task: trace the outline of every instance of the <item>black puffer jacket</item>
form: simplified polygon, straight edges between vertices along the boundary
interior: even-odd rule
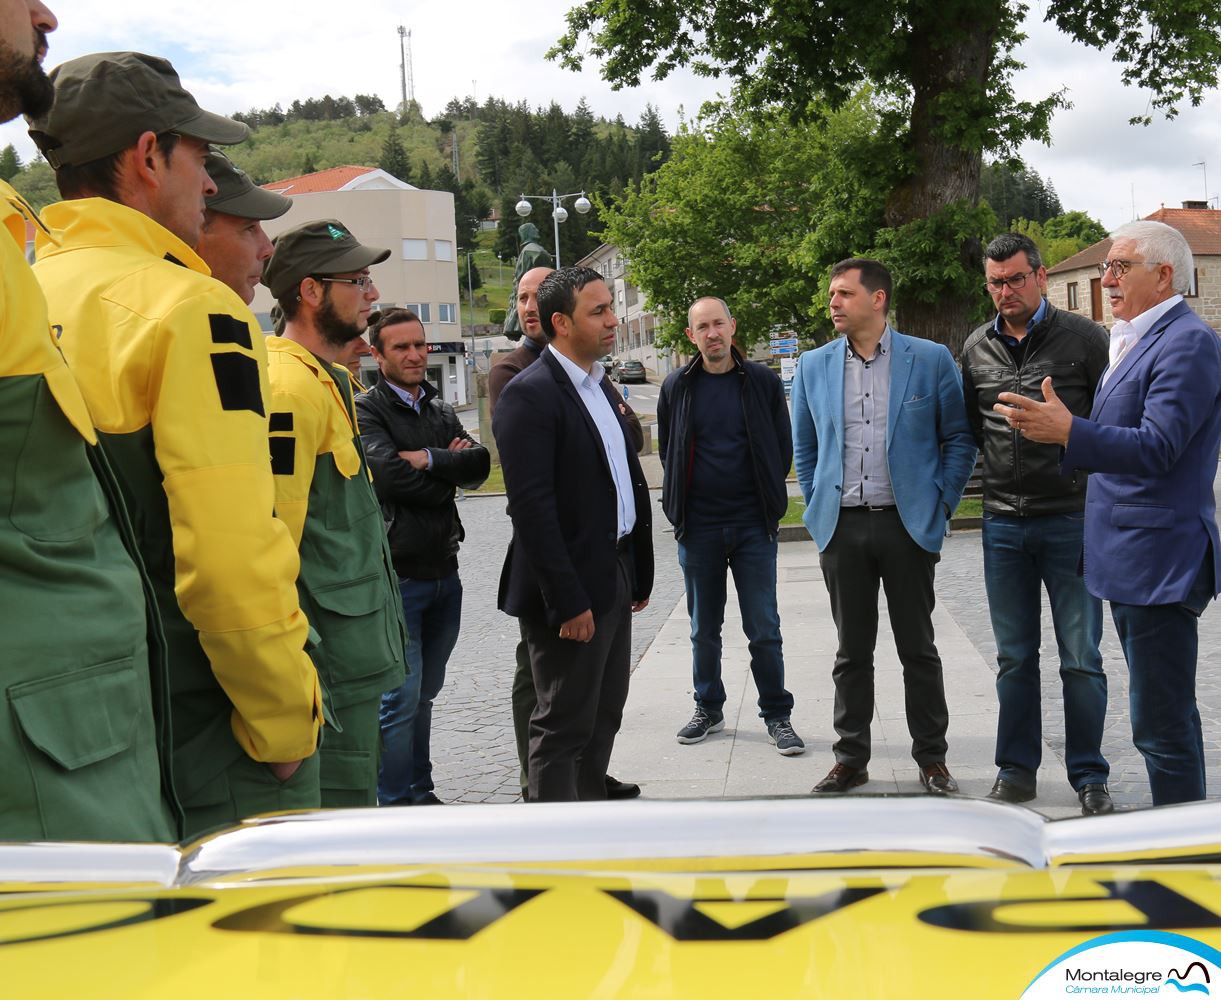
[[[751,457],[765,528],[770,535],[777,534],[779,521],[787,511],[788,497],[785,480],[793,459],[791,422],[782,384],[778,376],[764,365],[746,360],[733,348],[735,370],[742,379],[742,408],[751,448]],[[673,526],[676,538],[682,538],[685,528],[686,498],[691,476],[690,462],[694,447],[690,417],[692,381],[703,373],[702,358],[697,354],[691,363],[667,376],[659,396],[657,411],[660,456],[665,468],[662,499],[663,510]]]
[[[475,489],[487,479],[490,469],[490,452],[467,435],[451,406],[437,398],[436,388],[423,382],[424,397],[418,414],[382,380],[355,399],[363,445],[386,522],[394,567],[400,578],[439,579],[457,569],[456,555],[464,534],[454,498],[456,488]],[[433,467],[417,472],[398,452],[430,449]],[[451,451],[447,447],[456,437],[472,441],[471,448]]]
[[[974,436],[983,456],[984,510],[1027,517],[1084,510],[1086,475],[1064,476],[1060,471],[1062,447],[1024,440],[993,408],[1001,391],[1016,392],[1030,398],[1042,400],[1041,380],[1051,375],[1056,394],[1074,415],[1089,416],[1097,384],[1108,363],[1108,334],[1104,328],[1083,316],[1061,310],[1048,303],[1045,317],[1030,332],[1020,368],[992,322],[979,327],[967,338],[961,357],[965,401]]]

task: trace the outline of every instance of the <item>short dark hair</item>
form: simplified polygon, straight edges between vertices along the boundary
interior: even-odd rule
[[[984,255],[984,261],[991,260],[998,263],[1009,259],[1019,252],[1025,252],[1030,268],[1036,271],[1043,266],[1041,255],[1037,246],[1031,238],[1023,234],[1014,232],[1008,232],[996,237],[987,245]]]
[[[831,279],[852,270],[859,270],[861,284],[871,293],[882,290],[885,298],[885,308],[889,311],[893,287],[892,277],[887,267],[880,261],[870,258],[854,257],[840,261],[833,266],[830,276]]]
[[[555,338],[555,331],[550,318],[557,312],[573,318],[577,294],[585,287],[595,281],[605,282],[600,273],[587,267],[563,267],[547,275],[539,285],[537,295],[539,318],[544,334],[549,341]]]
[[[418,315],[410,309],[399,307],[392,307],[383,311],[376,311],[370,314],[368,321],[369,341],[371,346],[381,354],[382,346],[381,332],[385,327],[410,322],[418,322],[423,329],[423,324]]]
[[[65,199],[100,197],[113,201],[119,201],[118,182],[118,169],[120,161],[126,150],[119,151],[83,164],[62,166],[54,170],[56,183],[61,196]],[[168,165],[180,138],[175,132],[164,132],[156,135],[157,147]]]

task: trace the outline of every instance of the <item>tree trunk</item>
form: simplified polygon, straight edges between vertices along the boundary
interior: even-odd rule
[[[925,54],[916,60],[909,140],[913,161],[913,175],[893,190],[886,204],[886,222],[893,228],[934,215],[958,200],[975,204],[979,199],[982,152],[978,145],[954,144],[939,106],[947,97],[952,101],[986,86],[995,56],[995,23],[981,23],[983,12],[978,4],[951,4],[938,10],[939,25],[913,31],[912,48]],[[945,344],[957,358],[970,328],[971,299],[948,295],[936,302],[924,302],[902,294],[896,298],[897,324],[902,332]],[[970,239],[958,248],[963,268],[979,271],[982,283],[982,249],[977,239]],[[952,18],[957,7],[964,29],[947,45],[946,21]]]

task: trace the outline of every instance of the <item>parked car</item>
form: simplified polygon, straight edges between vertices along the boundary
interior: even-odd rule
[[[616,361],[613,376],[619,383],[647,383],[645,368],[641,362],[636,360],[625,360],[623,361]]]
[[[616,363],[612,356],[608,354],[599,359],[599,363],[607,376],[613,376],[614,369]]]

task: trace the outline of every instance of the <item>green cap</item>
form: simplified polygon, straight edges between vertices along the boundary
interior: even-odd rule
[[[312,275],[331,275],[349,271],[358,271],[388,259],[391,250],[362,246],[341,222],[332,219],[313,221],[281,234],[273,240],[275,250],[264,266],[263,282],[278,300],[297,288],[303,279]]]
[[[230,145],[243,141],[250,133],[245,124],[202,110],[181,84],[178,75],[167,60],[135,52],[95,53],[62,63],[49,73],[54,89],[54,103],[46,114],[28,120],[30,136],[53,168],[89,163],[128,148],[145,132],[173,132],[211,143]]]
[[[278,193],[256,186],[246,173],[239,168],[222,152],[213,149],[207,156],[206,165],[207,172],[217,187],[217,193],[205,199],[207,207],[216,212],[248,219],[264,221],[277,218],[285,214],[292,205],[291,199]]]

